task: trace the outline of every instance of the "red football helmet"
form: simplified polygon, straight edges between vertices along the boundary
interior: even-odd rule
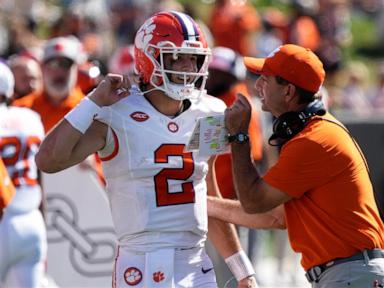
[[[177,100],[191,99],[200,97],[204,89],[208,73],[209,56],[211,53],[206,41],[205,37],[197,23],[190,17],[183,13],[171,11],[173,12],[161,12],[156,14],[146,21],[137,32],[135,39],[135,70],[143,83],[149,83],[157,89],[165,92],[170,97]],[[164,66],[164,54],[173,54],[175,58],[179,54],[192,54],[198,57],[198,72],[187,72],[170,70],[166,70]],[[176,74],[184,79],[184,84],[177,84],[170,81],[167,74]],[[192,81],[187,79],[193,79]]]

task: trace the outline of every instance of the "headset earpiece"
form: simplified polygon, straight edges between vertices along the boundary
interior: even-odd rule
[[[275,120],[273,124],[273,132],[278,138],[285,139],[289,139],[292,137],[304,128],[305,121],[299,116],[299,113],[295,112],[289,112],[282,114],[279,118],[275,119]]]
[[[302,131],[311,118],[315,116],[323,116],[326,112],[323,104],[320,100],[316,100],[309,104],[307,108],[302,111],[298,112],[287,112],[283,114],[276,118],[273,124],[273,133],[269,140],[269,144],[273,146],[280,146],[282,145],[301,131]]]

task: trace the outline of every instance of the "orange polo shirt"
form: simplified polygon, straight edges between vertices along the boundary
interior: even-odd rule
[[[45,95],[42,91],[32,93],[22,98],[15,100],[11,105],[22,107],[27,107],[37,112],[41,117],[42,122],[46,133],[56,124],[73,108],[81,101],[84,95],[80,88],[76,87],[70,94],[66,99],[57,106],[55,106],[48,100]]]
[[[0,158],[0,210],[4,209],[11,201],[12,198],[15,193],[15,189],[4,165],[2,160]]]
[[[294,198],[285,204],[285,214],[288,234],[293,250],[302,254],[301,263],[305,270],[317,265],[325,263],[337,258],[346,258],[363,249],[384,248],[384,225],[380,218],[378,209],[375,202],[372,185],[363,158],[354,142],[347,132],[337,125],[323,120],[312,120],[299,134],[283,145],[278,162],[267,173],[263,178],[268,184],[290,195]],[[334,117],[327,113],[323,118],[340,123]]]
[[[226,154],[218,155],[215,163],[216,180],[220,189],[220,191],[223,197],[232,199],[236,198],[236,194],[234,188],[232,173],[231,153]],[[253,109],[248,133],[250,138],[252,158],[256,161],[261,160],[262,156],[262,150],[263,140],[262,136],[260,118],[257,109]],[[237,98],[237,93],[241,93],[250,99],[245,83],[239,82],[226,93],[218,97],[225,102],[225,104],[229,107],[234,103]]]

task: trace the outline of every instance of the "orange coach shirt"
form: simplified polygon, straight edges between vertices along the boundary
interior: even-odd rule
[[[11,105],[22,107],[27,107],[37,112],[41,117],[42,122],[46,133],[56,124],[73,108],[83,99],[84,95],[80,88],[76,87],[72,92],[60,105],[56,106],[52,105],[47,99],[43,92],[39,91],[39,92],[32,93],[22,98],[15,100]]]
[[[234,188],[232,173],[231,153],[226,154],[218,155],[215,162],[215,166],[216,180],[219,187],[221,193],[224,198],[232,199],[236,198],[236,194]],[[262,156],[262,149],[263,139],[261,129],[260,117],[256,109],[253,109],[252,112],[251,119],[249,127],[249,132],[251,148],[252,158],[256,161],[261,160]],[[246,85],[244,83],[240,82],[233,87],[229,92],[222,95],[218,97],[225,102],[225,104],[229,107],[234,103],[237,98],[237,93],[241,93],[247,97],[250,101],[250,97],[247,91]]]
[[[303,130],[282,147],[278,162],[267,173],[263,178],[268,184],[283,191],[294,198],[285,203],[285,214],[288,233],[291,245],[295,252],[303,253],[301,263],[305,270],[317,265],[325,263],[337,258],[348,257],[361,250],[376,248],[384,248],[384,226],[382,222],[375,202],[373,190],[366,167],[365,162],[351,137],[341,127],[323,120],[312,120]],[[327,113],[323,118],[338,122],[334,117]]]
[[[0,160],[0,210],[4,209],[11,201],[12,198],[15,193],[15,189],[4,165],[2,160]]]

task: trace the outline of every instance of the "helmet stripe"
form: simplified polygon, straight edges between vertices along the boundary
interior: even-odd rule
[[[184,40],[189,40],[194,41],[198,40],[196,37],[198,33],[195,32],[197,32],[195,28],[195,26],[192,20],[188,16],[183,13],[182,13],[174,11],[172,13],[178,20],[182,28],[184,36]]]

